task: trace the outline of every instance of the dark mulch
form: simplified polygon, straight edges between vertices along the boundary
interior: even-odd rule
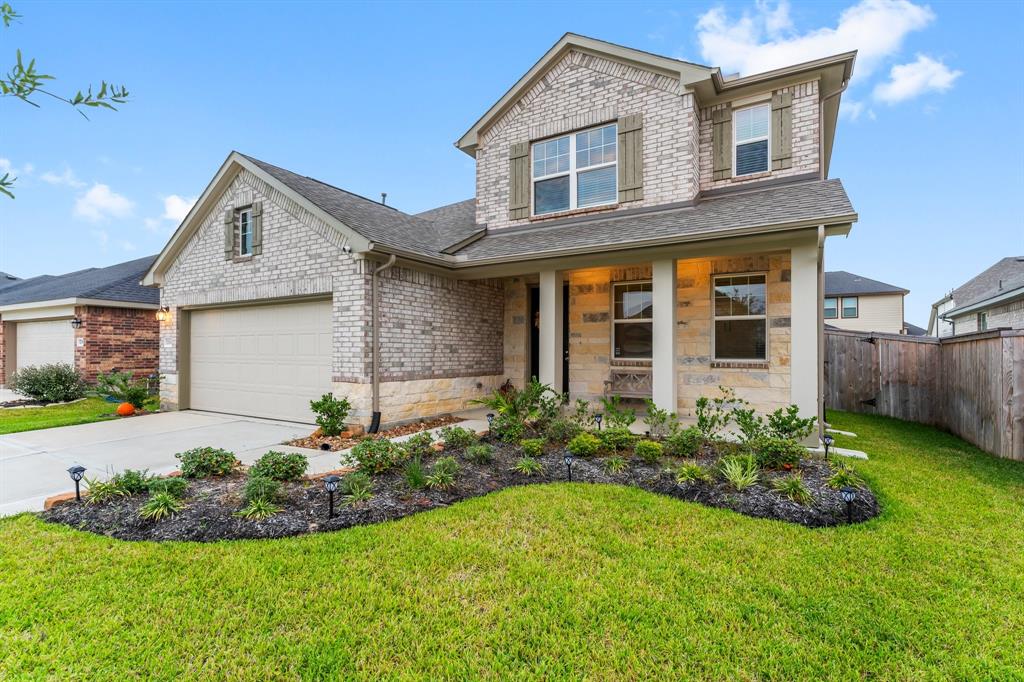
[[[373,434],[363,434],[356,436],[323,436],[318,428],[310,436],[289,441],[287,445],[298,447],[336,451],[348,449],[354,446],[367,437],[375,439],[385,438],[390,439],[409,434],[432,429],[463,421],[451,415],[446,415],[435,418],[420,420]]]
[[[339,529],[396,519],[421,511],[436,508],[512,486],[565,481],[567,476],[561,448],[551,448],[540,458],[545,472],[531,477],[513,471],[511,467],[522,456],[520,447],[498,444],[493,462],[479,466],[455,452],[461,468],[454,489],[411,491],[405,484],[401,468],[373,477],[373,499],[355,506],[344,506],[337,495],[335,519],[328,519],[328,496],[319,480],[284,483],[284,498],[278,502],[283,511],[264,521],[253,521],[233,516],[242,506],[241,492],[246,476],[241,472],[223,478],[190,481],[184,510],[172,518],[155,523],[141,519],[137,512],[146,499],[141,495],[100,505],[67,502],[41,514],[46,520],[126,540],[168,540],[209,541],[248,538],[272,538]],[[838,492],[825,485],[831,472],[827,463],[819,459],[802,460],[799,469],[815,501],[806,507],[786,499],[770,487],[770,480],[787,472],[764,472],[761,482],[739,493],[721,481],[678,484],[664,465],[651,465],[630,456],[626,470],[611,475],[604,467],[605,458],[577,459],[572,467],[573,481],[627,485],[709,506],[730,509],[749,516],[781,520],[813,527],[846,524],[846,506]],[[859,490],[853,516],[856,523],[876,516],[880,510],[874,494],[865,487]],[[697,461],[710,466],[716,458],[712,452],[704,452]]]
[[[17,408],[24,407],[45,406],[49,404],[48,402],[34,399],[17,399],[13,400],[0,402],[0,409],[5,408]]]

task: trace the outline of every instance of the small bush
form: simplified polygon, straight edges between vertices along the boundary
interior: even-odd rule
[[[427,472],[419,457],[414,457],[405,464],[403,475],[406,485],[412,490],[420,490],[426,486]]]
[[[802,505],[807,505],[812,503],[813,499],[810,492],[799,474],[792,475],[777,479],[772,483],[772,487],[781,494],[795,502]]]
[[[592,457],[597,453],[601,446],[601,440],[589,432],[582,432],[569,441],[567,448],[574,457]]]
[[[817,421],[817,417],[799,418],[799,408],[794,404],[785,409],[779,409],[768,415],[767,422],[767,428],[771,435],[777,438],[790,439],[799,441],[808,437],[813,430]]]
[[[722,476],[736,491],[741,491],[757,483],[759,476],[759,471],[756,460],[752,455],[733,455],[721,459],[719,465]]]
[[[649,464],[657,463],[660,459],[663,453],[663,448],[661,444],[656,442],[644,440],[636,443],[634,447],[634,454]]]
[[[438,459],[432,468],[426,480],[426,484],[428,488],[446,490],[454,487],[455,479],[459,471],[459,466],[455,459],[449,456]]]
[[[712,478],[709,472],[703,467],[695,463],[683,463],[674,471],[675,479],[678,484],[685,484],[698,481],[705,482],[710,482]]]
[[[765,437],[754,441],[751,445],[760,467],[767,469],[783,469],[787,464],[791,467],[799,464],[800,459],[807,452],[804,448],[794,441],[788,439]]]
[[[352,449],[351,454],[357,461],[359,469],[369,474],[380,474],[394,467],[406,457],[406,450],[395,442],[385,439],[376,439],[368,438],[361,441]]]
[[[352,407],[346,398],[338,399],[331,393],[326,393],[318,400],[310,401],[310,408],[317,415],[315,420],[323,435],[332,437],[340,435],[345,427],[345,421]]]
[[[128,497],[128,494],[112,479],[105,481],[96,479],[85,479],[88,494],[86,501],[90,504],[103,504],[118,498]]]
[[[703,396],[696,401],[696,409],[697,427],[705,440],[712,440],[720,430],[724,429],[732,419],[737,405],[746,403],[737,398],[733,389],[719,386],[719,390],[722,395],[713,399],[709,399]]]
[[[619,473],[623,471],[627,468],[627,460],[621,456],[615,455],[607,458],[604,462],[604,466],[607,472],[611,474]]]
[[[700,430],[695,427],[690,427],[675,432],[668,436],[665,442],[665,449],[668,455],[679,457],[693,457],[699,452],[700,448],[704,441],[703,435]]]
[[[427,456],[432,453],[432,446],[434,439],[430,432],[421,432],[413,435],[402,443],[409,456],[413,458],[421,458]]]
[[[251,501],[240,510],[233,515],[254,521],[263,520],[272,516],[282,510],[269,500],[260,498]]]
[[[165,492],[159,492],[151,495],[149,499],[140,507],[139,514],[141,518],[153,521],[159,521],[172,516],[180,511],[184,508],[184,504],[177,497]]]
[[[621,403],[621,397],[617,395],[613,395],[601,399],[602,406],[604,414],[604,420],[609,429],[626,429],[635,422],[636,418],[635,410],[624,407]]]
[[[349,474],[344,477],[339,487],[342,494],[344,503],[350,506],[357,505],[362,502],[369,500],[372,496],[372,483],[370,478],[365,472],[357,471]]]
[[[281,485],[278,481],[265,476],[255,475],[250,475],[246,481],[243,490],[243,499],[246,504],[251,503],[256,500],[264,500],[270,502],[276,501],[279,497],[281,493]]]
[[[678,431],[678,425],[677,415],[657,406],[652,399],[648,398],[644,400],[646,407],[646,414],[644,420],[648,426],[651,435],[657,438],[663,438],[669,434]]]
[[[862,478],[856,473],[852,465],[844,462],[837,462],[832,465],[833,472],[828,481],[829,488],[840,489],[847,486],[855,488],[863,486],[864,482]]]
[[[444,450],[464,449],[477,441],[477,435],[471,430],[457,426],[445,426],[440,431],[441,438],[444,442]]]
[[[226,475],[230,473],[238,463],[234,453],[221,449],[210,447],[200,447],[174,455],[180,462],[181,475],[186,478],[201,478]]]
[[[491,428],[491,432],[495,437],[504,442],[515,442],[523,438],[527,429],[526,424],[509,415],[499,414],[495,419]]]
[[[569,419],[555,419],[548,423],[545,432],[546,437],[553,442],[560,443],[566,443],[574,438],[581,433],[585,429],[578,423]]]
[[[477,464],[487,464],[493,461],[494,457],[494,451],[491,445],[482,443],[469,446],[465,451],[465,455],[467,459]]]
[[[160,493],[165,493],[179,499],[183,498],[188,488],[188,481],[181,477],[169,477],[165,478],[152,478],[147,483],[148,492],[152,495]]]
[[[753,409],[748,408],[746,409],[735,409],[733,412],[733,418],[740,431],[741,437],[741,441],[745,443],[751,443],[764,437],[766,429],[764,421]]]
[[[133,495],[142,493],[147,491],[149,482],[153,477],[148,474],[148,470],[144,470],[140,471],[136,470],[127,469],[112,477],[111,482],[117,486],[127,495]]]
[[[527,439],[520,441],[520,445],[522,448],[525,455],[534,458],[540,457],[543,453],[545,443],[545,439],[538,438],[536,439]]]
[[[78,370],[66,362],[25,367],[16,371],[9,381],[9,388],[32,399],[48,402],[65,402],[79,399],[86,394],[86,385]]]
[[[598,437],[604,450],[615,453],[629,449],[638,438],[638,437],[626,428],[620,427],[606,429],[598,432]]]
[[[128,403],[137,409],[143,409],[147,400],[150,396],[148,379],[142,378],[134,380],[131,372],[112,372],[107,374],[99,373],[96,380],[96,393],[102,396],[112,398],[121,403]]]
[[[541,473],[544,468],[540,461],[532,457],[524,456],[518,460],[512,468],[514,471],[527,476],[532,476]]]
[[[302,453],[287,453],[276,451],[269,451],[254,463],[250,470],[250,476],[262,476],[279,481],[294,481],[304,475],[308,467],[308,458]]]

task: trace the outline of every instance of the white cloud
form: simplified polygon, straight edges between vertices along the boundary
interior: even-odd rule
[[[70,167],[65,166],[64,171],[59,174],[49,171],[44,172],[40,177],[41,180],[52,185],[64,185],[76,188],[80,188],[85,187],[86,183],[78,179],[73,171]]]
[[[767,1],[756,2],[753,12],[747,11],[738,19],[732,20],[721,7],[711,9],[700,17],[696,26],[703,59],[708,63],[719,66],[727,73],[737,71],[744,75],[761,72],[857,49],[858,53],[856,71],[858,78],[868,76],[886,59],[896,54],[907,35],[928,25],[936,17],[929,7],[915,4],[907,0],[863,0],[841,12],[836,26],[816,29],[801,33],[796,32],[790,18],[788,1],[782,0],[773,6]]]
[[[840,115],[852,121],[858,120],[864,111],[864,102],[851,99],[846,99],[841,101],[840,112],[839,110]]]
[[[90,233],[96,241],[100,250],[105,251],[109,240],[109,235],[106,230],[98,229],[100,230],[91,230]]]
[[[124,218],[131,215],[134,205],[132,201],[121,195],[114,192],[105,184],[95,183],[88,191],[78,197],[74,207],[74,215],[90,222],[97,222],[110,218]]]
[[[928,92],[944,92],[950,89],[963,72],[951,69],[941,62],[920,53],[914,62],[896,65],[891,68],[888,81],[878,84],[873,93],[875,99],[891,104],[908,100]]]
[[[26,163],[19,169],[7,158],[0,157],[0,175],[9,174],[14,176],[29,175],[34,171],[34,166],[30,163]]]
[[[161,221],[156,218],[146,217],[143,222],[144,226],[148,231],[152,232],[156,232],[160,229],[161,225]]]
[[[163,198],[164,204],[164,212],[161,218],[179,223],[185,218],[197,199],[197,197],[183,197],[173,194]]]

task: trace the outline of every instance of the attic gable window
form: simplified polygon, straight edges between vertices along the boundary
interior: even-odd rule
[[[239,256],[248,256],[253,254],[253,222],[251,209],[244,209],[239,212]]]
[[[738,110],[734,113],[733,120],[735,158],[734,161],[735,175],[740,176],[768,172],[770,158],[769,139],[771,112],[770,104],[766,103]]]
[[[617,201],[617,124],[612,124],[532,144],[533,215],[541,215],[580,208],[612,204]]]

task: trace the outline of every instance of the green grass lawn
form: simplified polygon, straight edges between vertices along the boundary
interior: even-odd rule
[[[63,405],[0,410],[0,434],[11,433],[94,422],[111,418],[118,405],[94,397]]]
[[[998,460],[953,437],[919,426],[878,418],[835,413],[834,424],[861,437],[837,439],[839,445],[867,450],[873,459],[859,467],[885,505],[881,516],[863,525],[816,530],[741,516],[622,487],[563,484],[512,489],[383,525],[282,540],[227,542],[207,545],[126,543],[52,526],[26,515],[0,521],[0,679],[202,679],[631,679],[846,679],[851,680],[1024,679],[1024,464]]]

